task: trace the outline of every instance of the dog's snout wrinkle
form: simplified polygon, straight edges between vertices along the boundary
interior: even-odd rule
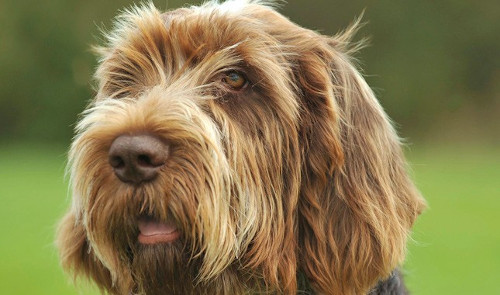
[[[116,176],[123,182],[137,184],[153,180],[157,176],[160,169],[166,162],[168,157],[169,146],[159,138],[148,134],[140,134],[138,135],[122,135],[116,138],[111,145],[109,152],[109,163],[112,167]]]

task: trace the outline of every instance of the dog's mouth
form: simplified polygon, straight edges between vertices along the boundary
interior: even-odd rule
[[[144,244],[171,243],[175,241],[180,237],[180,233],[177,226],[175,222],[169,221],[165,222],[161,222],[149,216],[143,216],[139,218],[138,223],[139,232],[138,239],[139,243]]]

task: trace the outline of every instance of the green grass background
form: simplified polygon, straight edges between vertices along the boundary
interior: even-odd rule
[[[500,294],[500,184],[500,148],[446,146],[442,147],[411,147],[407,154],[412,166],[415,180],[429,203],[429,208],[416,223],[405,270],[408,284],[414,295],[449,294]],[[69,204],[67,184],[64,179],[65,147],[29,145],[0,146],[0,294],[56,295],[61,294],[97,294],[96,290],[83,283],[76,290],[59,268],[57,256],[53,243],[55,225]]]

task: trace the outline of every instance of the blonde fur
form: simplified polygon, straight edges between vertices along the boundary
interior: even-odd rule
[[[98,94],[79,122],[69,156],[73,204],[60,226],[57,240],[63,267],[77,276],[90,277],[102,289],[112,294],[201,294],[298,293],[297,273],[303,273],[317,294],[365,294],[404,260],[407,239],[411,226],[425,205],[410,179],[397,135],[371,90],[351,62],[351,40],[355,26],[334,37],[327,37],[297,26],[260,1],[234,1],[219,4],[213,1],[201,6],[161,13],[151,4],[135,7],[118,17],[106,44],[98,49],[100,56],[97,73]],[[107,161],[110,145],[118,135],[139,133],[156,134],[170,143],[173,151],[157,179],[140,187],[119,182]],[[174,219],[182,230],[182,239],[172,245],[143,246],[137,243],[137,217],[147,213],[161,220]],[[219,77],[231,70],[244,72],[251,84],[246,90],[234,93],[224,88]]]

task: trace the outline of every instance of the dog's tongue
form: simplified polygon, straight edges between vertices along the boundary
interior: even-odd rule
[[[140,218],[138,222],[139,231],[140,231],[138,238],[139,242],[144,244],[167,243],[172,242],[179,238],[179,233],[177,227],[174,222],[170,222],[162,223],[146,217],[147,218]]]

